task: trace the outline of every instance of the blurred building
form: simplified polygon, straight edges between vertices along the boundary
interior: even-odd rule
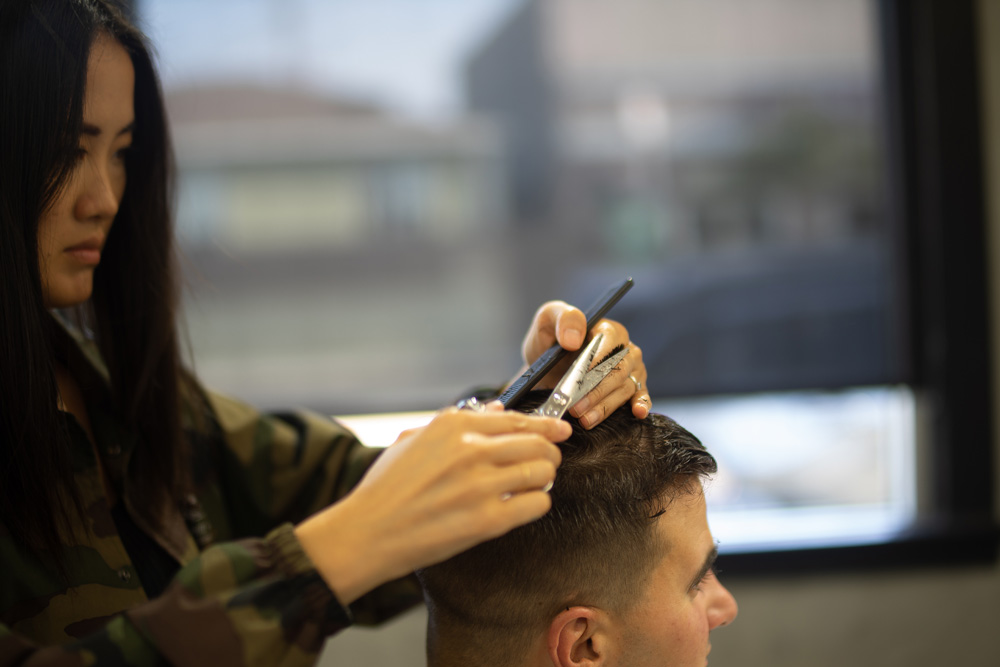
[[[488,302],[481,299],[481,285],[499,283],[507,270],[502,249],[490,242],[507,217],[500,144],[495,129],[486,120],[467,118],[419,124],[394,117],[373,106],[299,89],[205,84],[167,91],[167,106],[176,149],[179,176],[178,227],[186,276],[185,309],[199,375],[212,386],[263,406],[302,405],[329,412],[438,407],[484,378],[503,378],[517,368],[516,341],[521,322],[508,322],[506,291],[494,289]]]
[[[495,131],[487,122],[469,118],[434,126],[406,123],[364,103],[327,98],[307,91],[231,85],[203,86],[168,91],[167,104],[177,153],[181,195],[178,218],[181,235],[189,244],[220,243],[231,250],[272,252],[276,250],[359,247],[390,237],[452,243],[506,218],[499,147]]]
[[[656,227],[635,233],[675,254],[720,246],[737,246],[762,238],[805,240],[811,237],[853,236],[852,225],[868,225],[873,206],[870,184],[857,182],[872,177],[878,108],[877,81],[869,4],[866,0],[717,0],[528,0],[469,58],[465,75],[469,108],[497,116],[508,137],[508,176],[517,212],[525,218],[573,225],[576,232],[584,220],[591,228]]]
[[[892,343],[898,315],[892,281],[894,262],[884,201],[883,126],[873,3],[861,0],[526,0],[469,58],[465,71],[466,98],[473,112],[493,115],[505,134],[510,205],[522,230],[553,236],[579,267],[609,261],[639,275],[646,290],[631,297],[615,314],[626,319],[637,340],[646,340],[647,361],[655,370],[654,392],[684,394],[878,383],[897,379],[900,361]],[[596,293],[601,278],[592,279],[582,293]],[[579,275],[563,272],[568,285],[581,282]]]

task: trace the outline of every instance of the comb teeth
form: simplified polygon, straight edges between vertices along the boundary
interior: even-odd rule
[[[620,352],[625,349],[625,344],[618,344],[606,355],[598,361],[597,365],[606,361]]]

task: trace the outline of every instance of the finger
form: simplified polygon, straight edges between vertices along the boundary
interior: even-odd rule
[[[517,433],[532,433],[537,434],[552,442],[561,442],[571,435],[571,427],[564,420],[513,411],[497,411],[481,412],[465,411],[449,408],[438,415],[428,427],[439,431],[439,437],[443,437],[446,432],[454,432],[477,433],[487,435],[495,435]]]
[[[558,343],[567,349],[576,350],[584,343],[586,320],[581,311],[563,301],[551,301],[546,303],[537,311],[530,328],[523,342],[522,351],[525,361],[531,363],[554,344]]]
[[[560,302],[551,301],[542,305],[536,313],[524,340],[522,350],[525,360],[530,363],[549,347],[556,342],[556,323],[558,318]]]
[[[599,385],[571,409],[570,414],[579,419],[585,428],[592,428],[609,414],[629,401],[634,415],[642,419],[648,415],[651,404],[651,400],[646,388],[646,369],[642,359],[642,349],[637,345],[629,341],[627,355]],[[616,335],[627,334],[623,327]],[[619,327],[617,323],[609,323]]]
[[[599,334],[604,334],[604,339],[595,354],[595,359],[600,360],[607,356],[618,346],[628,344],[628,338],[627,331],[618,323],[608,320],[602,320],[590,330],[590,335],[583,337],[583,342],[588,342]],[[562,359],[545,377],[535,385],[540,389],[555,387],[575,360],[572,354]],[[573,321],[579,317],[579,322],[586,323],[584,314],[570,305],[563,315],[567,327],[575,326]],[[575,350],[582,346],[582,341],[578,346],[569,334],[559,340],[561,346],[569,350]]]
[[[487,460],[498,466],[505,466],[538,460],[545,460],[557,467],[561,462],[561,450],[549,441],[537,435],[518,435],[479,436]]]
[[[651,408],[651,399],[647,393],[640,393],[632,398],[632,414],[639,419],[645,419],[650,414]]]
[[[632,362],[633,352],[631,346],[626,355],[604,378],[601,382],[571,408],[570,415],[579,418],[589,412],[595,407],[616,391],[624,391],[621,403],[614,405],[612,409],[616,409],[631,397],[635,391],[635,381],[629,378],[635,366]],[[645,367],[641,367],[643,373]]]
[[[495,510],[497,517],[497,524],[503,526],[503,529],[490,537],[495,537],[503,534],[514,528],[538,519],[549,511],[552,503],[551,498],[547,492],[539,491],[530,491],[513,495],[502,501],[498,500]]]
[[[501,468],[497,480],[495,492],[501,494],[513,494],[542,489],[555,480],[557,468],[549,461],[541,460],[539,461],[523,462]]]
[[[600,423],[609,415],[623,405],[635,394],[634,387],[630,381],[627,386],[619,385],[579,418],[579,422],[584,428],[589,430]]]
[[[558,305],[559,312],[556,321],[555,334],[556,340],[563,348],[572,351],[577,350],[584,344],[586,329],[586,317],[580,309],[561,302]]]
[[[598,334],[603,334],[604,338],[599,352],[609,351],[619,345],[629,345],[630,343],[628,331],[624,326],[614,320],[602,319],[589,330],[589,338],[592,338]]]
[[[651,398],[645,390],[645,384],[638,379],[634,373],[627,376],[624,382],[614,387],[582,415],[578,418],[582,426],[588,430],[600,423],[610,414],[628,402],[635,417],[642,419],[648,416],[651,408]]]
[[[645,365],[642,359],[642,351],[640,347],[634,345],[630,351],[633,367],[629,377],[637,385],[636,390],[630,400],[632,408],[633,415],[641,419],[647,417],[651,410],[652,404],[647,384],[647,380],[648,376]]]

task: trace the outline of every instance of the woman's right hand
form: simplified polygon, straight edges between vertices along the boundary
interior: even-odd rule
[[[294,529],[303,547],[342,604],[347,604],[383,583],[448,558],[464,550],[542,516],[552,504],[543,488],[553,480],[562,455],[554,443],[568,438],[572,430],[566,421],[507,411],[494,404],[483,413],[447,408],[425,427],[407,431],[380,456],[349,496],[302,522]]]

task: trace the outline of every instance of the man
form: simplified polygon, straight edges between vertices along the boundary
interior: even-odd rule
[[[715,460],[694,436],[665,416],[655,414],[638,421],[626,407],[589,432],[573,421],[573,436],[561,446],[564,455],[551,493],[553,509],[543,518],[419,572],[429,610],[427,650],[429,667],[480,665],[504,667],[574,667],[667,665],[681,667],[706,664],[710,630],[731,622],[738,612],[734,598],[716,579],[712,568],[717,551],[707,524],[701,479],[717,470]],[[529,411],[546,397],[537,391],[520,407]]]

